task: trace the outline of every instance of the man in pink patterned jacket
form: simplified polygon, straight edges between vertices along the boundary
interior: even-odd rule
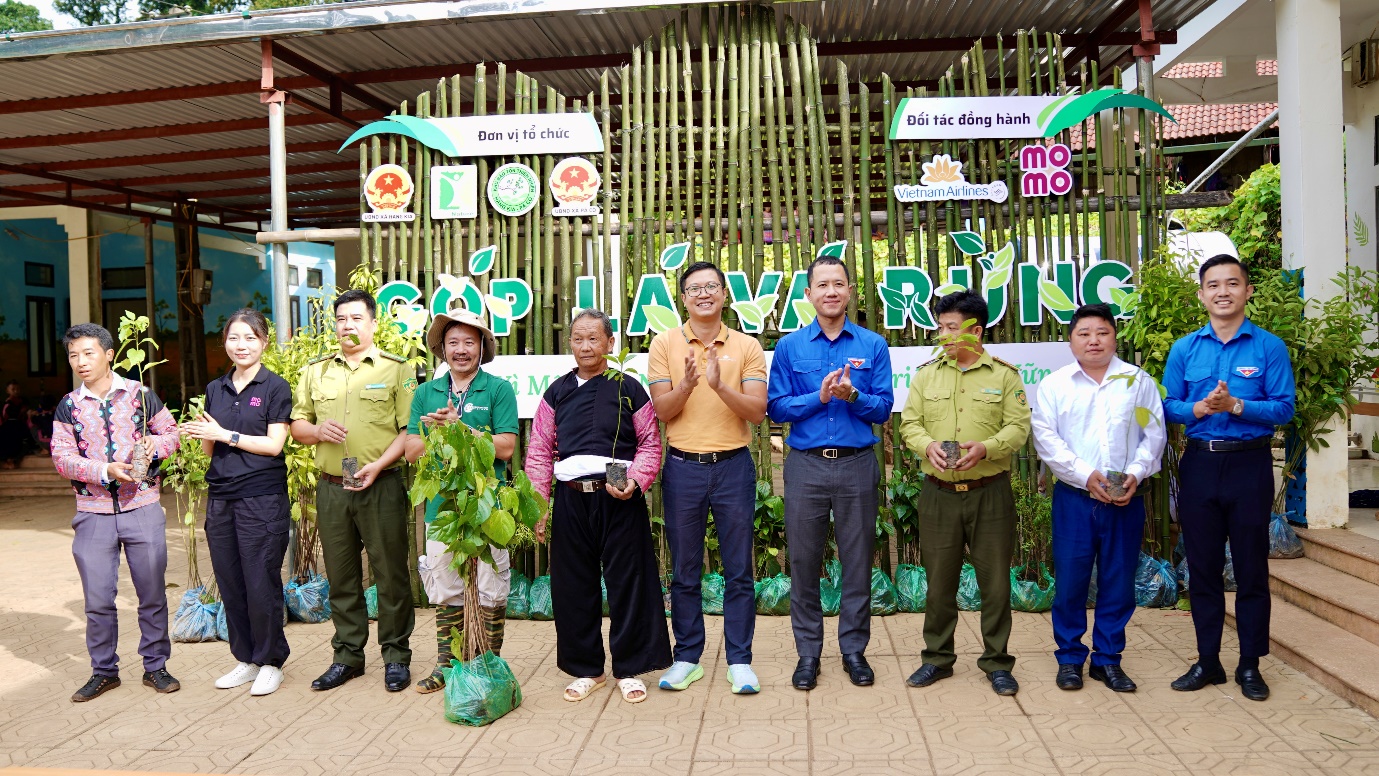
[[[170,654],[169,621],[165,584],[167,554],[164,511],[161,506],[157,462],[171,456],[178,443],[176,423],[156,395],[138,383],[121,377],[110,369],[115,355],[113,337],[104,327],[89,323],[70,327],[63,339],[69,363],[83,385],[60,400],[55,415],[51,457],[59,473],[72,481],[77,501],[72,552],[82,580],[87,620],[86,639],[94,675],[71,697],[73,702],[86,702],[120,685],[116,601],[120,553],[123,548],[139,603],[140,651],[144,666],[143,683],[161,693],[177,692],[181,685],[164,667]],[[145,478],[136,482],[131,473],[135,446],[144,446],[153,461]]]

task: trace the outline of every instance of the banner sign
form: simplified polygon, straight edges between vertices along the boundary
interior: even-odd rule
[[[393,134],[408,137],[427,147],[451,157],[542,154],[561,155],[604,151],[602,134],[592,113],[575,113],[490,115],[423,119],[409,116],[392,116],[366,125],[355,132],[342,144],[341,150],[369,136]]]
[[[519,416],[525,419],[532,418],[543,394],[554,380],[575,368],[574,358],[569,355],[548,355],[500,356],[482,367],[485,371],[508,380],[515,390]],[[1074,361],[1069,345],[1064,342],[987,344],[986,348],[995,356],[1018,367],[1031,401],[1042,378]],[[917,368],[935,357],[935,346],[890,348],[893,376],[894,414],[901,411],[907,398],[911,380]],[[638,354],[631,357],[628,367],[637,371],[641,383],[646,384],[647,354]],[[443,376],[449,367],[440,363],[432,377]],[[765,354],[769,365],[774,353],[769,351]]]
[[[923,175],[919,185],[898,184],[894,186],[894,195],[898,201],[907,203],[933,201],[986,199],[998,203],[1004,202],[1008,197],[1008,189],[1005,183],[999,180],[988,183],[968,183],[962,171],[963,162],[954,160],[947,154],[937,154],[931,161],[922,164]]]
[[[1159,104],[1143,96],[1112,87],[1107,87],[1084,94],[1029,96],[951,97],[903,98],[893,118],[889,134],[891,140],[947,140],[1048,138],[1082,122],[1098,112],[1112,108],[1132,108],[1152,111],[1173,120],[1172,116]]]

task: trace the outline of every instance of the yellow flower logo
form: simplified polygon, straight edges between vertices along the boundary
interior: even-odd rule
[[[962,161],[954,162],[947,153],[934,156],[933,160],[922,165],[924,175],[920,181],[922,185],[936,185],[948,183],[960,183],[965,181],[962,171]]]

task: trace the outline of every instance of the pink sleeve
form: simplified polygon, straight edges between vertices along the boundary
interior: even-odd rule
[[[54,422],[51,444],[51,457],[57,471],[63,478],[100,486],[103,463],[86,458],[79,453],[71,425],[61,422]]]
[[[660,470],[662,455],[660,434],[653,402],[647,401],[634,415],[634,428],[636,432],[638,443],[632,466],[629,471],[629,476],[637,481],[643,492],[648,492]]]
[[[545,498],[549,499],[553,481],[553,455],[555,450],[556,436],[553,410],[543,399],[539,404],[533,419],[528,447],[526,453],[524,470],[536,490]]]
[[[156,440],[157,448],[156,457],[162,461],[172,457],[179,445],[179,436],[176,423],[171,414],[165,406],[149,421],[149,430]]]

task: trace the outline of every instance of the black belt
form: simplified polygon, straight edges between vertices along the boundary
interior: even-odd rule
[[[952,482],[941,479],[935,476],[925,476],[925,483],[934,485],[942,489],[957,492],[966,492],[1009,478],[1009,472],[1002,472],[997,474],[975,480],[959,481]]]
[[[1265,448],[1271,447],[1272,441],[1271,437],[1263,437],[1255,439],[1242,441],[1236,440],[1203,440],[1192,438],[1187,439],[1187,448],[1192,449],[1213,452],[1232,452]]]
[[[800,452],[827,459],[836,459],[850,457],[870,450],[870,447],[821,447],[817,448],[799,449]]]
[[[730,450],[706,453],[693,453],[685,452],[673,447],[668,447],[668,454],[673,457],[692,462],[704,464],[710,464],[725,461],[747,451],[749,447],[745,446]]]

